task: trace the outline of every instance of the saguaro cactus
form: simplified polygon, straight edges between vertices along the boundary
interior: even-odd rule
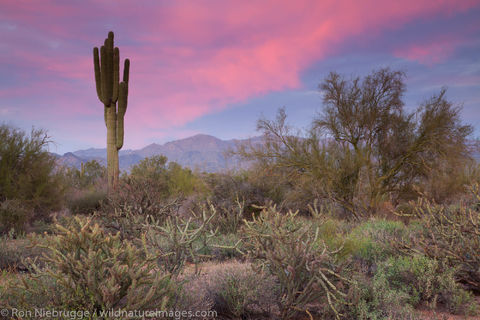
[[[114,36],[113,32],[109,32],[108,36],[105,40],[104,44],[100,49],[100,58],[99,55],[99,50],[96,46],[93,51],[96,89],[99,100],[104,104],[104,118],[107,129],[107,168],[108,186],[110,190],[115,188],[118,182],[119,172],[119,166],[118,151],[122,148],[124,139],[124,117],[127,107],[129,72],[130,63],[129,59],[125,59],[124,66],[123,81],[119,82],[120,67],[119,66],[120,56],[118,47],[114,47]]]

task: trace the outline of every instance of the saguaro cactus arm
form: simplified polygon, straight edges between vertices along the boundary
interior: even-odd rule
[[[112,99],[113,101],[117,101],[119,92],[119,50],[116,46],[113,53],[113,88]]]
[[[126,112],[128,101],[128,89],[129,71],[130,63],[129,59],[125,59],[124,68],[123,81],[119,85],[118,102],[117,125],[117,129],[116,146],[119,151],[122,148],[124,140],[124,116]]]
[[[103,95],[102,89],[101,72],[100,66],[99,51],[97,47],[93,48],[94,63],[95,81],[96,85],[96,89],[97,95],[100,101],[105,104],[105,101]]]

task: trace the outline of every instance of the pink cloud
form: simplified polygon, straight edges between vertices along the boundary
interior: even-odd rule
[[[52,97],[46,101],[52,108],[62,109],[61,115],[70,121],[65,103],[71,101],[75,113],[93,114],[101,107],[95,95],[91,51],[93,47],[101,45],[108,29],[116,30],[116,43],[120,48],[122,59],[128,57],[132,60],[130,97],[126,120],[128,129],[137,131],[136,138],[150,139],[153,131],[161,132],[176,128],[207,114],[223,110],[233,104],[269,92],[301,87],[300,73],[317,61],[337,53],[340,46],[350,39],[367,35],[376,36],[415,20],[455,14],[479,5],[479,1],[419,0],[391,1],[319,1],[315,0],[295,1],[178,1],[169,3],[150,1],[134,4],[125,0],[68,2],[49,0],[36,1],[4,0],[0,6],[0,19],[16,26],[16,29],[0,29],[0,33],[6,40],[6,50],[0,51],[0,63],[7,61],[16,67],[20,81],[12,91],[0,90],[0,97],[35,91],[51,91]],[[395,55],[424,63],[445,61],[453,51],[449,41],[398,49]],[[143,145],[143,141],[127,139],[127,143]],[[103,123],[103,113],[98,111],[98,125]]]
[[[453,54],[457,48],[467,43],[467,39],[464,37],[454,37],[452,36],[447,38],[430,40],[430,42],[424,43],[415,43],[404,48],[399,48],[394,51],[394,55],[401,58],[413,61],[415,61],[428,66],[432,66],[447,61]]]

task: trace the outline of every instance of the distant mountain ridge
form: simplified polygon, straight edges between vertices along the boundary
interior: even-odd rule
[[[250,139],[242,139],[222,140],[210,135],[202,134],[198,134],[190,137],[161,144],[152,143],[139,150],[120,150],[119,159],[120,169],[128,171],[132,165],[139,163],[142,159],[156,155],[163,155],[167,157],[169,161],[174,161],[185,167],[202,171],[211,172],[219,172],[239,168],[243,168],[247,166],[247,162],[242,160],[235,156],[227,156],[225,152],[235,149],[237,144],[246,142],[249,140],[256,142],[261,141],[262,137],[254,137]],[[57,162],[61,165],[80,168],[82,162],[96,160],[106,166],[106,148],[90,148],[88,149],[65,153],[63,156],[57,155]]]
[[[202,134],[198,134],[187,138],[176,140],[162,144],[153,143],[137,150],[120,150],[119,157],[120,169],[128,171],[134,165],[140,162],[142,159],[156,155],[163,155],[167,157],[169,161],[173,161],[178,163],[193,170],[197,169],[201,171],[210,172],[219,172],[248,167],[249,163],[236,156],[227,156],[225,152],[235,149],[237,145],[250,141],[255,144],[262,142],[263,138],[259,136],[248,139],[242,139],[222,140],[210,135]],[[79,150],[72,152],[67,152],[63,156],[56,154],[58,165],[80,168],[82,162],[96,160],[106,167],[106,148],[90,148],[83,150]],[[472,150],[472,157],[478,162],[480,162],[480,153],[476,150]]]

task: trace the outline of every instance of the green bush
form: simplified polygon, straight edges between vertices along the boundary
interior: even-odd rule
[[[255,161],[280,172],[288,172],[292,189],[300,190],[300,198],[320,191],[318,195],[331,199],[337,203],[343,217],[356,219],[377,214],[390,199],[395,202],[416,197],[423,184],[427,190],[438,182],[441,196],[447,191],[451,194],[459,192],[472,164],[469,142],[474,127],[462,123],[460,115],[461,108],[446,99],[446,89],[441,90],[412,111],[405,110],[402,99],[405,89],[405,73],[384,68],[372,72],[364,77],[346,77],[335,72],[330,73],[319,86],[323,100],[323,111],[314,118],[308,131],[297,130],[287,123],[285,108],[280,109],[275,120],[261,119],[257,122],[257,129],[263,133],[262,142],[240,147],[237,153],[249,160]]]
[[[163,197],[180,196],[178,195],[184,196],[189,195],[202,188],[202,184],[199,178],[195,175],[188,168],[183,168],[178,164],[174,162],[167,163],[167,158],[162,155],[155,155],[157,156],[147,157],[132,167],[130,175],[131,179],[142,181],[146,180],[156,184]]]
[[[407,303],[409,296],[404,292],[396,290],[390,287],[389,283],[384,274],[380,274],[372,279],[363,274],[357,274],[355,278],[355,285],[351,286],[347,298],[348,304],[344,305],[344,312],[347,319],[370,320],[404,319],[406,320],[415,319],[413,307]]]
[[[47,148],[50,142],[49,138],[45,131],[33,129],[28,137],[25,132],[6,125],[0,125],[0,201],[4,201],[7,199],[17,199],[23,203],[26,207],[33,209],[33,214],[30,219],[38,219],[47,217],[51,210],[55,210],[61,208],[64,190],[61,174],[55,171],[55,157],[48,152]]]
[[[24,231],[26,225],[30,220],[33,214],[32,209],[31,209],[24,205],[22,201],[17,199],[13,199],[11,200],[5,200],[2,202],[0,202],[0,234],[9,232],[12,228],[13,229],[18,232]]]
[[[97,160],[92,160],[84,163],[82,161],[80,170],[72,167],[64,168],[64,175],[70,186],[76,189],[90,189],[95,186],[101,182],[106,179],[106,168],[99,163]]]
[[[68,200],[67,204],[69,209],[71,213],[76,214],[91,214],[100,209],[102,204],[107,198],[107,193],[102,190],[87,190],[83,191],[79,191],[75,196]]]
[[[405,256],[401,257],[392,257],[383,262],[380,266],[374,278],[385,277],[390,288],[407,295],[406,302],[413,307],[418,307],[421,303],[425,303],[434,308],[439,304],[443,304],[452,312],[467,311],[471,310],[470,304],[473,302],[473,296],[469,294],[456,283],[455,278],[455,270],[443,265],[439,262],[428,258],[424,256]]]
[[[350,287],[347,300],[349,303],[344,305],[345,313],[349,318],[362,319],[414,319],[414,310],[423,304],[434,310],[441,305],[453,314],[476,315],[478,310],[472,294],[466,291],[455,281],[454,270],[447,268],[439,262],[423,256],[407,257],[391,257],[379,264],[378,269],[372,279],[363,274],[357,274],[355,284]]]
[[[10,282],[4,292],[0,292],[0,299],[7,307],[28,309],[39,308],[66,308],[70,310],[87,310],[93,313],[112,308],[124,310],[164,309],[172,305],[177,290],[168,273],[164,273],[160,270],[155,261],[146,257],[145,252],[138,249],[129,242],[120,240],[118,235],[113,236],[104,232],[98,225],[92,225],[91,220],[81,219],[77,217],[66,227],[58,225],[58,235],[46,238],[42,245],[48,250],[44,260],[46,267],[40,268],[33,263],[29,265],[33,273],[24,277],[20,280]]]
[[[138,164],[132,167],[130,174],[124,174],[121,178],[118,186],[115,191],[109,194],[102,211],[107,214],[111,214],[115,211],[127,211],[145,216],[150,216],[163,221],[168,217],[178,212],[185,197],[203,189],[202,181],[188,169],[184,169],[176,163],[172,162],[167,165],[167,158],[163,156],[154,156],[143,160]]]
[[[348,235],[345,241],[345,251],[349,251],[355,259],[357,259],[371,271],[376,268],[377,264],[391,256],[396,255],[397,251],[394,245],[395,241],[402,239],[407,236],[408,232],[407,228],[402,222],[377,219],[359,223]]]

